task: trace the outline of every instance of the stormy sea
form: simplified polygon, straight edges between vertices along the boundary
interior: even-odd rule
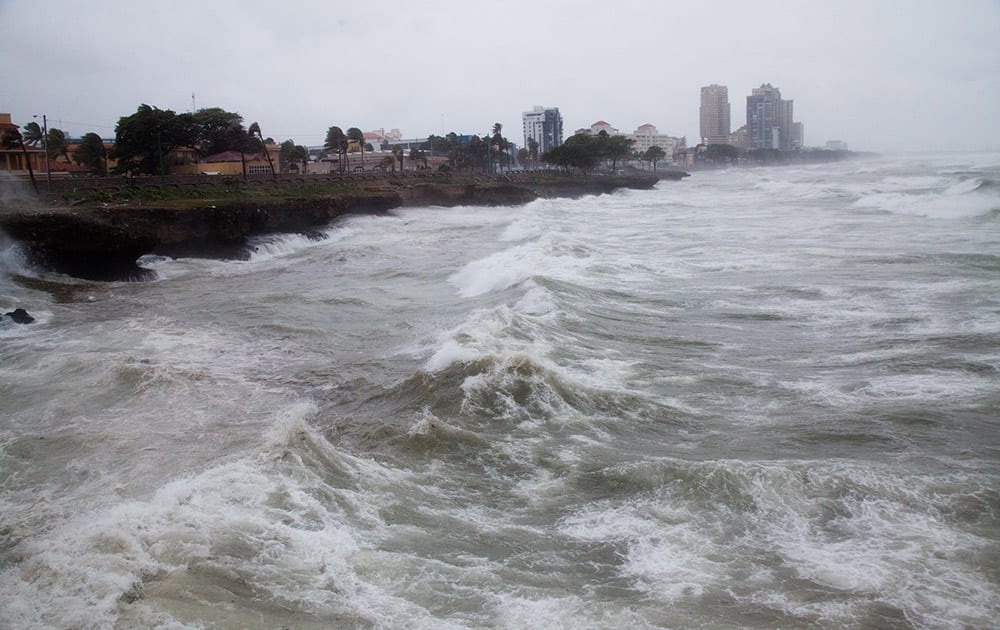
[[[93,283],[34,269],[9,239],[0,248],[0,313],[23,307],[35,322],[0,321],[0,628],[983,628],[1000,620],[1000,153],[868,158],[828,165],[699,171],[683,181],[579,199],[542,199],[521,207],[406,208],[385,216],[356,216],[326,227],[321,238],[277,234],[252,241],[247,260],[144,257],[155,282]]]

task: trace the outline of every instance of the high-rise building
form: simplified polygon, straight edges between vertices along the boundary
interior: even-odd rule
[[[700,124],[700,133],[703,144],[725,144],[731,128],[730,117],[731,112],[728,97],[728,87],[715,84],[701,87]]]
[[[530,148],[529,140],[533,139],[539,145],[538,149],[539,155],[563,143],[563,121],[558,108],[547,108],[539,106],[535,106],[532,111],[524,112],[522,116],[525,148]]]
[[[754,88],[751,95],[747,97],[747,120],[749,149],[776,149],[787,151],[800,145],[801,139],[797,145],[793,119],[793,100],[782,100],[780,90],[769,84],[764,84],[759,88]]]

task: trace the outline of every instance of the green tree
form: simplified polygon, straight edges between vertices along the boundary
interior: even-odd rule
[[[364,170],[364,151],[365,147],[364,138],[364,134],[359,127],[350,127],[346,133],[347,137],[350,144],[355,144],[359,147],[361,154],[361,169]]]
[[[734,161],[738,159],[741,152],[739,148],[735,146],[727,144],[710,144],[705,148],[704,157],[707,159],[717,163],[724,163]]]
[[[227,151],[243,151],[247,149],[245,138],[235,130],[237,125],[241,131],[243,118],[237,113],[227,111],[216,107],[201,109],[191,115],[196,132],[195,142],[199,154],[203,157]]]
[[[307,149],[303,146],[295,144],[293,140],[286,140],[279,145],[279,168],[280,172],[298,171],[300,162],[302,166],[303,173],[309,160],[309,154]]]
[[[544,162],[563,167],[567,171],[571,168],[577,168],[584,172],[590,170],[600,162],[604,155],[603,141],[595,136],[575,135],[567,139],[564,143],[545,152],[540,158]]]
[[[73,153],[73,158],[76,163],[87,167],[91,174],[102,176],[107,175],[107,167],[106,154],[103,141],[98,134],[91,132],[84,135],[78,147]]]
[[[491,149],[498,154],[497,162],[501,170],[504,163],[507,163],[509,171],[511,160],[508,153],[511,146],[510,142],[502,135],[502,124],[498,122],[493,125],[492,132],[492,137],[490,140]]]
[[[534,167],[538,166],[540,156],[539,153],[539,142],[533,137],[529,137],[527,140],[529,160]]]
[[[228,150],[236,151],[240,154],[243,179],[247,180],[246,152],[249,150],[250,138],[240,121],[236,119],[231,119],[225,131],[223,138],[224,143]]]
[[[7,128],[0,139],[0,146],[6,149],[11,149],[20,148],[26,165],[33,188],[36,194],[38,193],[38,187],[35,179],[30,157],[27,152],[24,139],[21,133],[17,129]]]
[[[331,126],[328,130],[324,146],[326,151],[336,153],[338,157],[340,173],[343,173],[345,168],[345,162],[348,144],[348,140],[346,135],[340,127],[336,126]]]
[[[611,170],[616,172],[618,160],[626,159],[631,153],[631,146],[635,141],[625,136],[610,136],[606,131],[602,131],[596,136],[589,136],[592,140],[591,145],[597,160],[611,160]]]
[[[134,114],[120,118],[116,126],[116,135],[115,146],[108,156],[118,161],[112,172],[116,174],[134,173],[155,174],[167,168],[160,158],[180,147],[197,148],[197,128],[191,114],[177,114],[171,110],[162,110],[142,103]]]
[[[656,172],[657,162],[667,156],[665,152],[661,147],[653,145],[642,155],[643,159],[652,163],[654,172],[655,170]]]

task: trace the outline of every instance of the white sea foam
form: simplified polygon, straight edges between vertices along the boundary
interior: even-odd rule
[[[259,236],[251,239],[248,244],[250,255],[249,262],[253,263],[271,260],[292,255],[306,249],[323,245],[333,241],[343,239],[351,234],[351,228],[326,228],[309,235],[303,234],[279,234]]]
[[[1000,196],[991,191],[979,191],[977,185],[966,182],[962,182],[942,191],[917,193],[899,192],[875,193],[861,197],[852,205],[856,208],[872,208],[893,213],[921,216],[939,219],[948,219],[972,217],[986,214],[1000,207]]]
[[[113,625],[122,618],[144,626],[156,619],[184,623],[191,608],[200,620],[241,625],[273,615],[275,622],[289,607],[311,614],[317,611],[364,623],[412,616],[416,611],[358,574],[365,563],[363,548],[384,535],[384,524],[371,507],[375,494],[403,483],[404,479],[369,461],[342,456],[303,422],[315,410],[311,403],[300,403],[280,415],[258,452],[167,483],[151,497],[85,513],[22,543],[20,565],[2,571],[6,588],[0,590],[0,608],[16,627]],[[261,607],[243,611],[228,604],[234,592],[250,589]],[[340,474],[341,485],[330,485],[331,476]],[[184,600],[200,601],[202,606],[182,604]]]

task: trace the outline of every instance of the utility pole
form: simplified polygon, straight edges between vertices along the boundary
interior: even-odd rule
[[[49,159],[49,154],[47,144],[47,139],[48,135],[47,130],[47,117],[44,113],[42,116],[43,122],[43,149],[45,153],[46,176],[47,180],[47,192],[51,195],[51,173]],[[33,118],[37,118],[39,116],[34,114]]]

